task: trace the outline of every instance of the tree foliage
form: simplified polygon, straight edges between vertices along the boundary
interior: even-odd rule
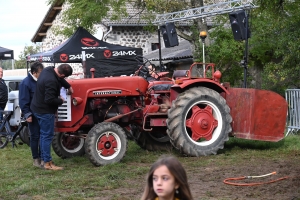
[[[253,37],[253,42],[251,46],[251,58],[254,60],[255,64],[260,66],[263,70],[263,82],[262,87],[266,89],[270,89],[283,94],[285,89],[290,88],[300,88],[300,65],[299,67],[300,59],[299,48],[300,42],[299,38],[300,32],[299,28],[300,22],[300,17],[298,13],[299,7],[299,0],[291,1],[285,0],[265,0],[261,2],[261,7],[253,12],[253,20],[252,24],[254,32]]]
[[[12,60],[0,60],[1,64],[2,65],[0,65],[2,69],[7,70],[8,69],[12,69],[12,64],[13,66]]]
[[[231,28],[228,25],[228,15],[221,15],[216,20],[216,25],[211,29],[210,34],[211,43],[206,49],[206,59],[208,62],[215,63],[218,70],[222,71],[223,82],[230,82],[232,86],[241,87],[243,79],[243,69],[240,63],[243,58],[244,54],[245,46],[244,42],[239,42],[234,40],[233,37]]]
[[[16,60],[15,63],[14,68],[17,69],[23,69],[27,67],[26,59],[27,55],[31,55],[37,53],[41,51],[41,47],[40,45],[36,45],[34,46],[25,46],[23,51],[21,52],[19,56],[19,60]]]
[[[247,73],[248,84],[251,87],[261,88],[275,91],[283,95],[286,88],[300,88],[300,64],[299,48],[300,42],[299,38],[300,32],[298,28],[300,24],[300,17],[298,13],[299,1],[281,1],[265,0],[263,1],[258,1],[259,8],[254,9],[250,11],[249,16],[251,35],[249,40],[248,74]],[[235,86],[240,86],[243,79],[243,69],[239,63],[243,59],[245,47],[245,42],[234,41],[231,29],[228,25],[229,20],[227,15],[218,17],[215,28],[214,26],[210,32],[212,44],[207,49],[206,53],[210,62],[216,63],[218,68],[223,72],[223,81],[228,81]]]

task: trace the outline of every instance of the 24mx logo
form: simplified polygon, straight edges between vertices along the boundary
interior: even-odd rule
[[[36,57],[32,57],[31,56],[30,61],[38,61],[36,60],[46,62],[48,61],[51,61],[51,57],[38,57],[40,58]]]
[[[133,55],[136,55],[136,52],[134,51],[113,51],[112,54],[112,56],[122,56],[131,55],[129,56]]]
[[[79,54],[75,55],[69,55],[69,60],[83,59],[82,58],[82,54]],[[92,54],[85,54],[86,58],[87,59],[91,58],[95,58],[94,55],[94,53],[90,53]]]
[[[51,61],[51,57],[42,57],[42,61]]]
[[[63,62],[67,62],[68,60],[68,55],[64,53],[60,55],[60,60]]]
[[[86,46],[93,47],[99,46],[99,43],[93,39],[89,38],[82,38],[81,41],[82,44]]]

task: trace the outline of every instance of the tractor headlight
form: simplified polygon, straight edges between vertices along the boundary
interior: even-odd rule
[[[83,100],[79,97],[74,97],[72,100],[73,105],[76,106],[81,104]]]

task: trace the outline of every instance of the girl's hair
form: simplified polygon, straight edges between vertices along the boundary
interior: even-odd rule
[[[161,166],[166,166],[175,179],[175,182],[179,184],[178,193],[175,193],[175,198],[177,198],[181,200],[191,200],[193,199],[190,191],[189,184],[188,184],[186,172],[182,165],[175,157],[171,156],[163,156],[155,162],[151,167],[147,175],[146,180],[146,184],[144,192],[141,200],[152,200],[156,198],[157,196],[154,190],[153,183],[153,174],[155,170]]]

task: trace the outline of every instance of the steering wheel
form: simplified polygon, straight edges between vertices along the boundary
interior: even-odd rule
[[[148,66],[151,65],[154,69],[154,65],[151,62],[151,61],[146,58],[142,56],[138,56],[140,55],[136,56],[136,60],[138,61],[139,65],[141,65],[139,69],[136,71],[138,71],[137,75],[141,76],[147,80],[148,77],[152,77],[149,72],[149,71],[148,67],[146,67],[148,62],[149,64]],[[160,78],[159,77],[159,76],[155,70],[151,71],[154,73],[155,73],[156,77]]]
[[[147,77],[151,77],[155,79],[155,80],[159,80],[160,76],[159,75],[156,71],[154,66],[155,66],[151,61],[146,58],[142,56],[136,56],[136,60],[140,63],[141,63],[141,67],[137,70],[140,71],[138,72],[143,71],[144,74],[147,75],[146,78],[147,80]],[[148,67],[145,66],[150,66],[151,64],[152,68],[151,72],[155,74],[155,77],[153,77],[150,73],[150,71]],[[147,72],[149,73],[145,74],[147,70]],[[146,64],[149,63],[148,65]],[[153,69],[154,67],[154,71]],[[140,74],[139,72],[138,74]]]

